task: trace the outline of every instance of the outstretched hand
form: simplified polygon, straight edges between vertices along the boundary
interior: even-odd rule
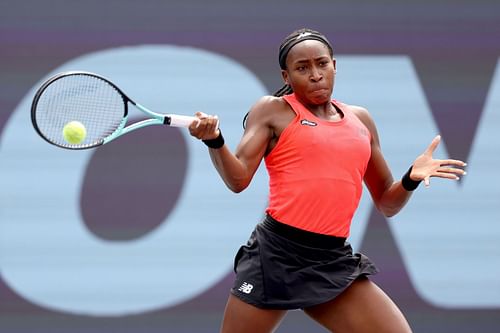
[[[460,179],[460,176],[467,174],[463,169],[466,165],[466,163],[462,161],[453,159],[434,159],[432,155],[439,144],[441,140],[441,136],[437,135],[422,155],[418,156],[414,162],[410,177],[412,180],[419,181],[423,180],[426,187],[430,186],[430,177],[436,177],[456,180]]]

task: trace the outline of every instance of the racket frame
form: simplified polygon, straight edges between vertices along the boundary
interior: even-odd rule
[[[194,121],[198,120],[197,117],[172,114],[162,114],[154,112],[140,104],[137,103],[130,98],[115,84],[110,80],[102,76],[95,73],[84,71],[65,71],[54,75],[46,80],[40,87],[35,94],[31,108],[31,121],[36,132],[46,141],[59,147],[74,150],[87,149],[96,147],[110,142],[121,136],[137,129],[153,125],[165,125],[175,127],[188,127]],[[36,121],[36,109],[39,101],[44,92],[51,84],[60,79],[70,76],[75,76],[82,75],[94,77],[107,83],[119,93],[122,98],[124,105],[123,119],[115,130],[110,134],[96,143],[79,146],[66,146],[58,144],[47,138],[40,129]],[[145,119],[131,124],[127,126],[129,111],[129,102],[145,114],[151,118]]]

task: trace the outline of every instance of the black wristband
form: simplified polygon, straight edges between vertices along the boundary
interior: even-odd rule
[[[413,166],[411,166],[402,178],[401,183],[403,187],[406,191],[412,191],[416,189],[419,185],[422,182],[420,181],[416,181],[411,179],[410,176]]]
[[[225,141],[224,140],[221,130],[219,128],[219,135],[214,139],[206,140],[202,140],[205,145],[209,147],[209,148],[218,149],[224,146]]]

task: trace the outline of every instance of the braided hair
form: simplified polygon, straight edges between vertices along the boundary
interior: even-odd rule
[[[316,40],[321,42],[326,45],[329,51],[331,57],[333,57],[333,48],[331,44],[325,36],[319,32],[311,29],[306,28],[302,28],[294,31],[283,40],[279,48],[279,57],[278,57],[280,68],[283,70],[287,70],[286,63],[287,56],[292,47],[301,42],[307,40]],[[291,86],[287,84],[285,84],[272,95],[276,97],[279,97],[293,93],[293,90]],[[248,112],[243,119],[243,126],[245,129],[246,121],[248,116]]]

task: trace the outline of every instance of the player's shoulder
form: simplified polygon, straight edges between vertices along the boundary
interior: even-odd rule
[[[339,103],[343,109],[353,114],[373,133],[375,130],[375,125],[374,121],[367,108],[358,105],[342,103]]]
[[[369,112],[368,111],[365,107],[357,105],[352,104],[348,104],[344,102],[336,101],[335,102],[340,105],[341,108],[351,112],[352,113],[359,117],[366,117],[370,116]]]
[[[340,106],[341,108],[357,116],[361,121],[366,122],[371,122],[373,121],[371,116],[369,112],[365,107],[357,105],[352,104],[348,104],[343,102],[336,101]]]
[[[267,117],[275,115],[278,110],[284,109],[287,105],[286,101],[282,97],[270,96],[267,95],[260,98],[253,106],[250,111],[250,115],[251,114],[262,116],[267,116]]]
[[[269,108],[276,109],[277,107],[281,107],[286,105],[287,104],[285,100],[281,97],[271,96],[272,95],[267,95],[262,97],[255,103],[254,108],[262,108],[266,109]]]
[[[289,107],[287,102],[281,97],[271,96],[263,96],[253,105],[248,114],[247,125],[258,124],[273,127],[277,119],[288,110]]]

